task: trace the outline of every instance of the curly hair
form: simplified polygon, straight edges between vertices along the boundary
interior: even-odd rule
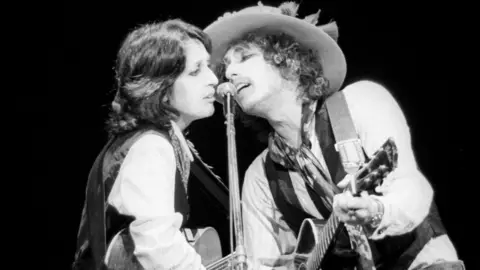
[[[170,125],[170,120],[178,117],[178,112],[164,101],[171,93],[174,82],[185,69],[186,57],[184,46],[185,42],[192,39],[200,41],[210,54],[212,47],[210,38],[200,29],[179,19],[173,19],[167,21],[142,25],[128,34],[124,40],[118,52],[115,69],[116,87],[116,94],[111,106],[111,111],[106,124],[108,132],[112,135],[122,133],[146,125],[152,125],[161,130],[166,130]]]
[[[277,68],[283,79],[291,81],[298,80],[298,97],[305,103],[316,101],[326,97],[332,94],[329,90],[329,83],[323,74],[323,69],[316,53],[310,49],[304,48],[290,36],[285,34],[275,34],[263,35],[252,32],[235,41],[230,44],[229,48],[238,47],[251,48],[249,47],[254,46],[260,49],[266,62]],[[240,120],[247,126],[258,132],[259,139],[263,142],[266,140],[268,133],[273,130],[266,119],[246,114],[238,108]],[[225,80],[225,65],[219,65],[216,72],[221,80]]]

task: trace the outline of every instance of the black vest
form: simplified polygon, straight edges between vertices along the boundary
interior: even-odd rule
[[[121,165],[131,146],[144,134],[150,130],[144,129],[130,132],[111,139],[105,146],[101,153],[98,155],[96,160],[90,171],[87,188],[87,194],[82,214],[77,240],[77,248],[73,265],[73,269],[96,269],[100,263],[99,260],[103,260],[97,251],[92,250],[92,246],[99,245],[100,238],[96,236],[104,224],[94,224],[95,228],[90,228],[90,218],[96,218],[89,216],[87,209],[87,204],[94,208],[101,202],[96,199],[89,199],[88,195],[92,190],[89,185],[96,182],[100,176],[104,185],[105,225],[105,230],[106,242],[109,243],[113,236],[122,229],[128,228],[129,223],[133,221],[133,217],[120,214],[112,206],[108,205],[107,200],[116,178]],[[187,192],[184,187],[178,167],[176,173],[175,194],[174,205],[175,211],[181,213],[183,217],[182,227],[188,226],[190,208],[187,196]]]
[[[422,223],[412,231],[406,234],[398,236],[388,236],[380,240],[369,240],[376,268],[380,270],[392,269],[397,270],[407,269],[424,246],[430,239],[446,233],[434,202],[428,215]],[[302,222],[305,218],[314,218],[302,209],[293,188],[292,181],[287,169],[273,161],[267,152],[265,168],[270,188],[275,202],[286,222],[297,236]],[[319,109],[316,113],[316,134],[329,171],[334,182],[337,183],[343,179],[346,173],[341,162],[340,157],[334,146],[335,142],[325,103],[319,104]],[[348,235],[344,226],[340,225],[329,250],[322,263],[322,270],[343,269],[353,269],[358,255],[351,250]],[[306,185],[309,194],[316,207],[325,219],[331,215],[313,189]]]

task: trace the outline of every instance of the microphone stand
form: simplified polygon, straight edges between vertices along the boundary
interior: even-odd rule
[[[247,270],[246,255],[244,245],[243,225],[242,221],[241,210],[239,185],[237,159],[234,119],[235,113],[235,102],[231,93],[226,93],[224,101],[224,112],[226,120],[226,127],[228,151],[229,190],[230,196],[230,226],[231,248],[233,251],[233,242],[232,231],[235,238],[235,243],[236,247],[234,253],[235,262],[230,265],[231,269],[242,270]],[[232,220],[233,222],[233,229],[232,226]]]

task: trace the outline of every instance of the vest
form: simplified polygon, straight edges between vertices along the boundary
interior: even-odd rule
[[[378,270],[402,270],[407,269],[427,242],[431,239],[446,233],[435,204],[433,201],[428,216],[411,232],[398,236],[388,236],[380,240],[369,240],[375,265]],[[287,169],[273,161],[268,153],[266,156],[265,169],[270,188],[275,202],[289,227],[293,230],[294,234],[298,236],[300,226],[304,219],[314,217],[303,211],[293,187],[291,178]],[[339,155],[334,146],[335,142],[332,128],[324,102],[320,103],[317,108],[315,132],[318,138],[321,150],[332,178],[335,184],[341,181],[346,174]],[[321,265],[323,270],[344,269],[354,269],[358,256],[350,247],[349,237],[345,227],[340,225]],[[310,197],[318,210],[326,220],[330,213],[310,185],[306,185]]]
[[[103,228],[102,221],[97,218],[103,214],[95,210],[101,202],[105,205],[105,233],[106,243],[109,243],[115,234],[123,229],[128,229],[129,224],[134,220],[134,217],[121,214],[114,208],[107,203],[107,199],[114,184],[123,161],[131,146],[144,134],[149,131],[147,128],[126,133],[110,139],[98,156],[90,171],[87,187],[86,196],[77,238],[77,248],[73,265],[73,269],[101,269],[104,255],[99,247],[103,245],[101,237],[98,236]],[[181,213],[183,216],[182,228],[188,225],[190,209],[186,191],[181,178],[178,167],[176,171],[174,205],[175,211]],[[95,188],[100,188],[98,183],[103,183],[104,196],[91,196]],[[94,208],[94,214],[89,214],[88,207]]]

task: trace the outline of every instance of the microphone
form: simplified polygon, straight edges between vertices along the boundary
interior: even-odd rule
[[[225,98],[225,96],[229,94],[232,96],[234,96],[236,92],[236,90],[235,85],[229,82],[224,82],[218,86],[216,90],[216,94],[224,98]]]
[[[238,175],[238,171],[237,156],[235,136],[234,115],[235,103],[233,98],[237,92],[235,85],[229,82],[226,82],[219,85],[216,90],[216,95],[223,100],[224,113],[226,120],[227,145],[228,161],[228,168],[230,204],[230,234],[232,241],[234,236],[235,240],[230,242],[235,242],[236,246],[235,251],[233,251],[233,244],[231,243],[232,250],[235,255],[232,269],[242,270],[246,269],[246,254],[244,245],[243,226],[241,213],[240,190]]]
[[[221,84],[217,87],[216,92],[217,96],[221,97],[223,101],[224,110],[224,114],[226,115],[230,113],[234,114],[234,110],[235,104],[232,100],[232,97],[234,97],[237,91],[235,85],[229,82],[226,82]]]

